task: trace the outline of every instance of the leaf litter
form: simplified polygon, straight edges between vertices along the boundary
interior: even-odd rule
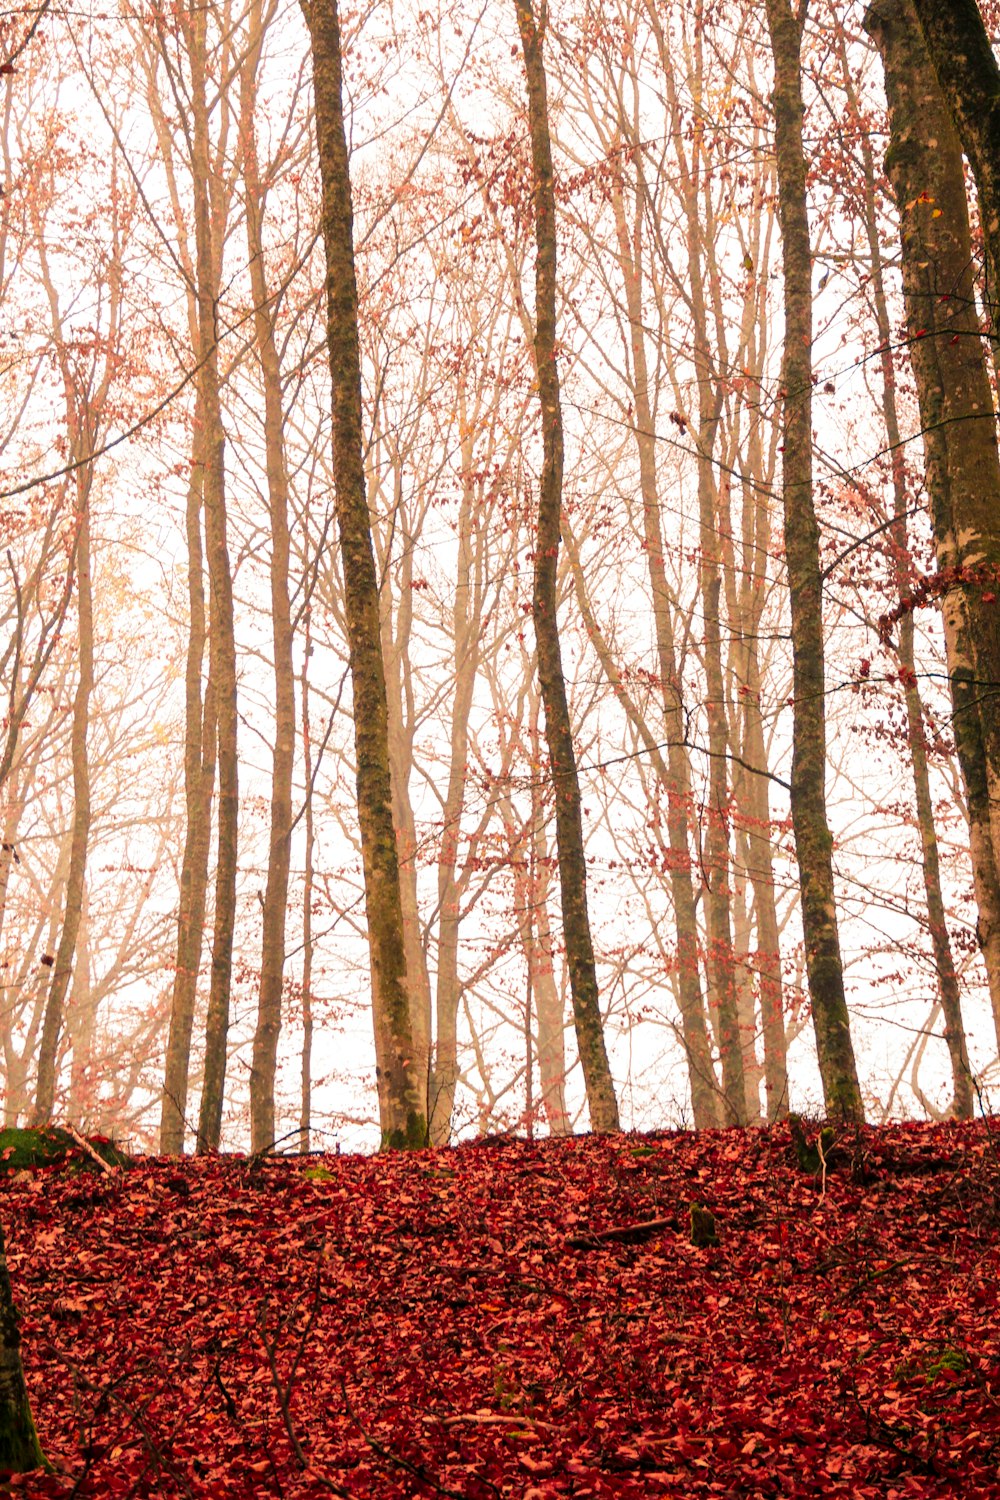
[[[804,1163],[786,1124],[765,1130],[497,1141],[384,1156],[139,1159],[126,1171],[70,1177],[43,1166],[0,1184],[0,1198],[36,1423],[55,1472],[9,1479],[12,1495],[217,1500],[455,1496],[467,1499],[850,1496],[857,1500],[1000,1496],[1000,1127],[980,1122],[864,1128]],[[696,1211],[710,1216],[714,1237],[695,1234]]]

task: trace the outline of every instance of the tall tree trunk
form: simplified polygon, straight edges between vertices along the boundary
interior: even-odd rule
[[[697,914],[690,845],[691,771],[686,744],[685,704],[676,654],[672,615],[673,602],[666,575],[660,501],[656,468],[655,433],[644,332],[640,254],[632,252],[632,245],[642,228],[642,207],[637,207],[635,231],[630,236],[620,192],[613,199],[620,264],[625,286],[632,358],[636,441],[643,515],[643,540],[649,575],[666,748],[665,762],[660,773],[667,799],[667,838],[671,856],[669,877],[674,916],[681,1033],[687,1062],[694,1124],[697,1129],[716,1127],[720,1121],[719,1099],[701,986]]]
[[[788,1114],[788,1080],[780,938],[775,893],[771,815],[761,694],[759,639],[765,598],[771,530],[769,487],[763,480],[764,464],[756,414],[751,416],[751,431],[745,449],[743,493],[744,580],[731,615],[740,622],[734,648],[738,663],[737,674],[741,687],[740,755],[744,764],[733,769],[734,799],[742,814],[740,833],[746,847],[745,866],[752,889],[757,942],[754,964],[759,977],[759,1003],[764,1056],[764,1079],[767,1121],[772,1122]],[[720,517],[725,530],[732,531],[727,514]]]
[[[204,1072],[200,1105],[197,1150],[201,1154],[219,1149],[227,1056],[233,940],[235,921],[238,821],[237,690],[232,577],[228,550],[225,480],[225,442],[220,399],[217,306],[221,269],[221,249],[213,223],[207,75],[207,11],[193,6],[188,18],[193,149],[192,160],[196,254],[197,320],[200,362],[199,387],[204,423],[203,456],[204,466],[203,493],[206,553],[210,591],[209,624],[210,677],[217,734],[218,782],[216,872],[211,975],[206,1026]]]
[[[566,1068],[563,999],[556,981],[548,893],[551,877],[545,820],[539,799],[535,795],[529,839],[529,868],[531,875],[527,894],[534,923],[529,920],[521,926],[534,1004],[537,1039],[536,1052],[540,1079],[541,1103],[547,1125],[552,1136],[570,1134],[571,1124],[565,1093]],[[539,747],[533,744],[533,763],[540,763]],[[537,718],[532,724],[533,741],[537,734]]]
[[[313,954],[312,909],[314,882],[314,861],[315,841],[313,803],[313,780],[314,776],[309,701],[309,662],[312,650],[309,605],[304,612],[305,621],[301,678],[301,713],[304,791],[304,867],[302,909],[302,1019],[303,1031],[300,1088],[300,1128],[299,1151],[307,1155],[311,1146],[312,1054],[314,1024],[312,987],[311,983]]]
[[[202,698],[202,678],[206,639],[204,564],[201,529],[204,480],[204,417],[200,395],[195,402],[191,471],[186,499],[186,523],[189,620],[185,673],[185,716],[184,771],[186,819],[179,894],[176,954],[161,1106],[159,1148],[162,1155],[182,1154],[185,1139],[191,1044],[203,939],[211,836],[211,811],[215,780],[216,732],[211,679]]]
[[[251,1150],[257,1154],[272,1147],[276,1134],[274,1093],[285,958],[285,936],[292,835],[292,787],[296,728],[294,690],[293,634],[289,592],[290,543],[280,363],[275,335],[275,319],[265,274],[262,225],[265,197],[260,181],[256,136],[256,80],[266,23],[261,0],[254,0],[248,20],[250,43],[241,78],[241,121],[248,257],[254,308],[254,333],[264,393],[265,458],[271,540],[270,578],[275,700],[275,735],[273,744],[269,855],[262,918],[262,951],[258,1011],[250,1078]],[[268,20],[276,7],[269,5]]]
[[[806,4],[795,10],[789,0],[765,0],[774,64],[773,100],[779,220],[782,235],[785,326],[781,376],[783,457],[782,491],[786,561],[789,583],[793,661],[793,737],[790,802],[799,876],[804,944],[814,1029],[826,1110],[831,1119],[862,1120],[863,1111],[844,985],[832,862],[833,842],[826,811],[826,748],[823,595],[818,529],[812,491],[812,311],[811,256],[806,191],[806,168],[802,136],[801,45]]]
[[[7,1264],[3,1232],[0,1228],[0,1472],[19,1473],[50,1467],[41,1449],[31,1413],[21,1360],[18,1321]]]
[[[536,252],[535,360],[542,417],[543,457],[535,548],[533,611],[539,674],[556,808],[556,834],[566,952],[577,1041],[593,1131],[615,1131],[619,1128],[618,1109],[605,1044],[587,902],[581,799],[561,655],[557,614],[558,566],[562,506],[563,444],[556,333],[557,253],[554,182],[541,31],[536,26],[532,0],[514,0],[527,78],[529,127],[532,149]]]
[[[969,359],[967,382],[963,382],[968,418],[949,434],[970,480],[979,465],[978,490],[971,487],[955,497],[955,529],[961,552],[960,566],[981,573],[977,586],[967,589],[965,605],[976,665],[976,689],[989,795],[990,823],[995,864],[1000,870],[1000,610],[994,601],[1000,591],[1000,525],[997,512],[995,414],[978,338],[961,338]],[[1000,354],[1000,69],[976,0],[915,0],[914,11],[923,33],[925,53],[936,76],[944,111],[950,116],[975,178],[983,238],[985,265],[984,299],[995,361]],[[967,273],[965,280],[971,299],[974,283]],[[956,212],[959,178],[953,187]]]
[[[63,922],[46,1003],[39,1048],[36,1093],[32,1123],[38,1127],[53,1117],[59,1046],[66,1001],[72,975],[85,892],[87,859],[91,819],[90,773],[88,747],[90,700],[94,683],[94,653],[89,504],[92,469],[88,466],[78,470],[77,604],[78,608],[78,680],[75,694],[71,735],[71,750],[73,785],[73,820]]]
[[[929,929],[953,1078],[953,1113],[960,1118],[972,1118],[973,1092],[961,1006],[960,987],[948,931],[930,781],[924,708],[915,669],[914,622],[912,611],[906,611],[900,620],[898,650],[902,672],[913,780]],[[874,157],[869,136],[863,132],[859,142],[865,173],[864,219],[872,270],[871,282],[880,350],[883,416],[891,459],[894,527],[891,532],[892,560],[898,603],[911,597],[915,580],[909,552],[907,516],[908,506],[904,451],[898,419],[896,371],[876,208],[877,184]],[[839,40],[845,86],[852,109],[859,109],[844,37]],[[1000,1002],[1000,972],[988,976],[991,992]],[[984,871],[974,869],[974,884],[978,892],[984,878]],[[1000,889],[996,890],[996,905],[1000,909]]]
[[[351,188],[343,109],[340,34],[337,0],[304,0],[303,9],[311,37],[317,138],[322,186],[322,229],[326,253],[327,337],[332,382],[334,471],[350,664],[353,688],[358,807],[373,988],[373,1013],[383,1147],[421,1147],[427,1140],[426,1106],[413,1056],[397,846],[393,827],[385,676],[381,647],[379,601],[363,462],[363,435],[357,289],[354,260]]]
[[[978,573],[984,554],[1000,560],[1000,469],[993,421],[982,421],[984,411],[992,415],[992,398],[974,298],[971,238],[960,147],[910,0],[878,0],[867,11],[864,22],[882,53],[891,129],[886,165],[900,213],[904,300],[925,450],[927,480],[952,701],[955,742],[967,794],[973,867],[984,957],[996,935],[997,848],[991,833],[992,781],[989,772],[988,723],[996,717],[996,695],[984,688],[976,647],[976,619],[987,610]],[[946,1033],[957,1069],[969,1073],[957,994],[945,1006]],[[909,601],[903,601],[902,646],[910,639]],[[998,1023],[997,975],[992,975],[991,994]]]
[[[98,998],[92,983],[92,960],[90,938],[90,911],[89,890],[85,882],[68,1013],[68,1028],[72,1057],[67,1116],[83,1133],[87,1133],[96,1114],[96,1105],[101,1079],[94,1074],[94,1045],[97,1023]]]
[[[413,1066],[428,1120],[433,1114],[434,1102],[430,1092],[432,1003],[431,988],[420,910],[418,884],[418,837],[410,790],[410,775],[413,764],[413,743],[416,727],[410,681],[405,680],[410,670],[412,611],[412,548],[402,513],[403,502],[400,482],[395,493],[395,526],[403,530],[398,607],[395,612],[396,635],[394,639],[388,570],[381,586],[382,648],[385,663],[393,824],[396,831],[406,973],[410,1004],[410,1020]]]
[[[475,560],[476,494],[472,477],[474,468],[473,431],[466,409],[464,386],[459,388],[460,435],[463,487],[458,520],[458,570],[452,615],[455,685],[451,714],[451,735],[447,788],[442,809],[443,826],[438,862],[438,949],[434,1064],[429,1075],[429,1102],[432,1144],[446,1145],[450,1133],[458,1075],[457,1015],[460,996],[459,957],[462,881],[458,869],[462,813],[468,769],[468,732],[479,661],[479,630],[482,624],[482,584]]]
[[[727,1125],[746,1124],[746,1101],[740,1019],[738,1011],[731,911],[729,828],[729,779],[727,765],[729,739],[722,660],[721,613],[720,530],[711,455],[719,416],[720,396],[712,384],[701,269],[700,235],[695,204],[688,222],[689,263],[695,326],[694,349],[699,397],[699,413],[697,445],[700,552],[699,580],[704,620],[704,647],[709,753],[709,788],[705,845],[705,896],[708,970],[712,1003],[716,1008],[723,1079],[723,1099]]]
[[[977,0],[914,0],[914,8],[940,88],[975,179],[982,223],[986,265],[985,301],[993,344],[1000,342],[1000,69]]]

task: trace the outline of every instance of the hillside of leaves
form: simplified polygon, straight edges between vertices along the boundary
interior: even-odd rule
[[[765,1131],[578,1138],[535,1143],[505,1138],[444,1150],[381,1157],[146,1159],[112,1172],[21,1171],[0,1186],[36,1421],[56,1472],[14,1481],[13,1493],[34,1496],[288,1497],[458,1496],[465,1500],[685,1496],[995,1496],[1000,1494],[1000,1126],[984,1123],[866,1129],[820,1154],[796,1152],[786,1125]],[[691,1204],[714,1214],[717,1243],[692,1244]]]

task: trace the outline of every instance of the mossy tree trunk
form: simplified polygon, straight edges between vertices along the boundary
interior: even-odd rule
[[[420,1147],[427,1143],[426,1095],[422,1095],[412,1041],[397,842],[393,826],[386,684],[381,644],[379,600],[363,461],[363,434],[357,288],[354,257],[351,185],[343,108],[341,42],[337,0],[302,0],[311,39],[317,140],[322,187],[322,230],[326,254],[327,340],[332,384],[334,477],[344,590],[344,608],[353,692],[358,807],[373,988],[373,1013],[383,1147]]]
[[[1000,869],[1000,606],[994,602],[1000,592],[1000,528],[997,523],[996,453],[994,409],[979,337],[961,338],[958,346],[966,355],[968,373],[960,394],[967,402],[966,420],[948,435],[966,474],[975,486],[977,464],[982,469],[977,488],[963,492],[961,509],[956,502],[954,525],[963,567],[981,572],[979,586],[968,590],[965,602],[976,668],[975,701],[978,707],[987,784],[994,863]],[[914,0],[913,12],[923,34],[925,64],[936,77],[941,104],[970,163],[976,184],[985,260],[984,302],[995,361],[1000,353],[1000,68],[976,0]],[[972,277],[965,275],[972,313]],[[962,177],[954,181],[956,208]]]
[[[20,1355],[20,1339],[17,1316],[7,1264],[2,1227],[0,1227],[0,1474],[29,1472],[40,1467],[49,1468],[40,1446],[32,1418]]]
[[[807,206],[801,82],[801,45],[806,5],[796,8],[787,0],[765,0],[774,64],[773,98],[779,222],[782,236],[785,328],[781,376],[783,460],[782,495],[793,656],[793,712],[790,804],[799,875],[805,954],[814,1030],[826,1109],[831,1119],[862,1120],[863,1112],[845,993],[832,862],[833,842],[826,811],[826,747],[823,589],[812,481],[812,314],[811,251]]]
[[[945,581],[941,601],[956,747],[966,789],[976,894],[980,901],[980,931],[992,934],[996,919],[992,894],[996,884],[995,818],[991,818],[990,725],[996,718],[996,696],[983,683],[993,669],[978,647],[995,626],[984,619],[992,608],[976,575],[985,557],[1000,565],[1000,466],[992,417],[991,390],[975,302],[970,228],[960,145],[910,0],[876,0],[864,18],[882,56],[890,115],[890,143],[885,163],[900,213],[904,304],[925,449],[926,477],[938,575]],[[956,1102],[971,1111],[971,1093],[961,1016],[954,995],[945,1007],[946,1031],[955,1067],[966,1075],[963,1097],[956,1086]],[[913,626],[905,614],[899,630],[904,647]],[[932,923],[943,921],[943,911],[931,912]]]
[[[561,524],[564,447],[557,353],[556,309],[557,291],[557,240],[553,168],[543,53],[543,29],[536,22],[532,0],[515,0],[528,91],[528,122],[531,141],[536,253],[535,361],[542,419],[543,455],[535,546],[533,610],[539,677],[556,808],[556,837],[566,954],[578,1048],[593,1131],[616,1131],[619,1127],[618,1108],[606,1050],[588,908],[581,798],[561,653],[557,613],[557,582]]]
[[[901,664],[918,827],[922,851],[922,867],[929,928],[953,1076],[953,1113],[960,1118],[970,1118],[973,1111],[973,1093],[961,1007],[960,985],[948,930],[930,777],[928,737],[923,702],[916,673],[915,632],[912,610],[901,617],[897,651]],[[891,459],[894,527],[891,532],[892,564],[899,603],[911,597],[916,579],[909,548],[907,518],[909,502],[904,451],[898,413],[896,361],[884,273],[882,241],[877,215],[877,178],[873,148],[868,135],[863,133],[858,143],[864,170],[864,226],[872,265],[871,284],[880,349],[883,416]],[[860,109],[844,37],[838,39],[845,89],[850,107],[856,112]],[[982,869],[975,869],[974,878],[977,893],[983,878]],[[991,977],[991,996],[996,987]]]
[[[993,342],[1000,342],[1000,69],[977,0],[914,0],[914,9],[939,86],[975,178],[983,232],[986,267],[985,299]]]

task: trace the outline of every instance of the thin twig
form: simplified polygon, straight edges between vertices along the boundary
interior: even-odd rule
[[[63,1128],[76,1142],[98,1165],[103,1172],[108,1175],[115,1175],[116,1169],[104,1159],[100,1155],[86,1138],[71,1124],[66,1124]]]

